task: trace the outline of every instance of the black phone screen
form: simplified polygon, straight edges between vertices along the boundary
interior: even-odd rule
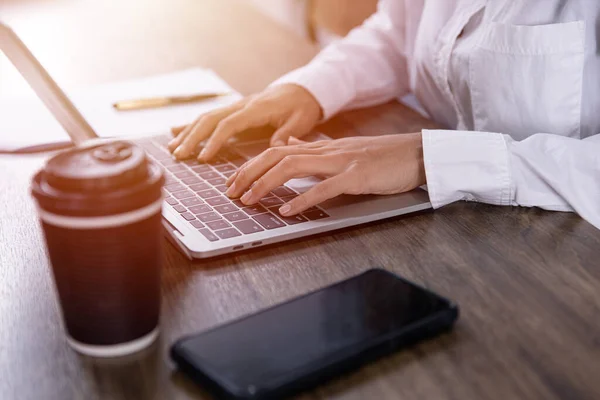
[[[387,336],[448,308],[450,302],[383,270],[375,269],[344,281],[207,332],[183,340],[182,345],[187,356],[215,379],[231,387],[243,388],[269,386],[298,371],[335,355]]]

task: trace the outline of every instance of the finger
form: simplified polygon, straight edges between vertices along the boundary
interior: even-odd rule
[[[309,208],[317,205],[327,200],[338,196],[344,193],[351,179],[346,172],[332,177],[319,183],[303,194],[300,195],[279,208],[279,213],[284,216],[290,216],[295,215]]]
[[[174,151],[174,155],[180,159],[190,157],[196,151],[198,144],[212,134],[220,122],[243,107],[243,104],[236,104],[204,115],[199,118],[195,124],[191,127],[187,133],[183,132],[182,131],[180,143]]]
[[[285,158],[253,183],[252,187],[240,198],[243,204],[253,204],[257,202],[265,196],[272,190],[295,178],[301,178],[323,174],[332,174],[338,172],[335,163],[331,163],[331,157],[324,156],[304,155],[292,155]]]
[[[236,112],[219,122],[213,134],[207,142],[204,148],[200,154],[199,159],[206,161],[214,157],[221,147],[233,136],[248,129],[260,127],[269,124],[269,115],[262,110],[256,107],[248,106]]]
[[[283,125],[276,130],[271,139],[270,143],[272,147],[284,146],[287,142],[289,137],[293,135],[298,136],[302,136],[308,133],[312,127],[306,120],[302,114],[296,113],[291,116]]]
[[[246,167],[253,159],[250,159],[243,164],[236,170],[234,174],[229,177],[226,182],[225,185],[229,187],[234,181],[237,177],[240,170]]]
[[[292,136],[288,141],[288,146],[298,145],[302,145],[303,148],[314,150],[323,148],[330,141],[326,141],[308,142],[298,139]],[[225,184],[226,186],[230,187],[237,178],[239,171],[251,165],[251,163],[257,158],[253,158],[245,163],[232,175],[228,178]],[[294,143],[289,143],[291,139]],[[312,155],[317,152],[311,152]]]
[[[177,136],[189,125],[181,125],[183,126],[172,127],[171,130],[172,135],[176,137]]]
[[[310,154],[317,155],[316,151],[310,149],[306,149],[301,146],[290,146],[288,147],[271,147],[256,157],[250,160],[239,169],[234,180],[225,194],[231,197],[235,197],[239,196],[253,183],[260,177],[286,157],[294,155],[306,155]]]
[[[293,136],[290,136],[288,139],[287,144],[290,145],[297,145],[309,143],[307,142],[299,139]]]
[[[181,143],[189,133],[190,131],[193,127],[198,121],[198,119],[192,123],[185,126],[183,128],[168,144],[168,148],[170,152],[173,152]]]

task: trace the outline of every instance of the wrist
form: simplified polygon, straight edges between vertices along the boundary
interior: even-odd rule
[[[297,94],[298,98],[302,99],[300,106],[304,108],[312,114],[316,113],[319,121],[323,119],[323,110],[321,105],[315,96],[306,88],[298,84],[292,83],[288,83],[289,87]]]
[[[414,134],[414,146],[416,158],[417,168],[417,176],[418,186],[425,185],[427,182],[425,168],[423,147],[422,134],[423,133],[419,132]]]

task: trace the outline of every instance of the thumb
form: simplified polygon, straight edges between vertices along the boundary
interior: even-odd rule
[[[306,144],[307,142],[299,139],[294,136],[289,136],[287,144],[290,145],[295,145]]]
[[[289,118],[281,127],[276,130],[271,139],[270,143],[272,147],[276,147],[285,146],[291,136],[303,136],[309,132],[310,128],[306,127],[302,117],[299,113]]]

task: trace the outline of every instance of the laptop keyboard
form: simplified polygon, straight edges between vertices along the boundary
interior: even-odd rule
[[[286,186],[280,186],[269,193],[255,205],[247,206],[236,200],[230,199],[223,194],[227,189],[225,182],[246,160],[230,149],[225,149],[209,163],[200,163],[196,160],[175,161],[166,146],[170,138],[166,136],[138,141],[152,159],[164,167],[166,180],[164,188],[166,203],[181,215],[183,219],[212,242],[284,227],[327,218],[330,216],[319,207],[313,207],[298,215],[291,217],[281,216],[278,212],[279,206],[299,195],[294,190]]]

